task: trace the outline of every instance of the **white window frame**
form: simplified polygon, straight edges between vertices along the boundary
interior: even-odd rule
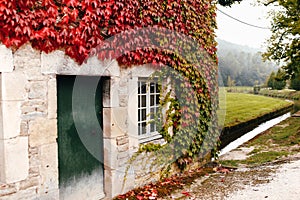
[[[162,138],[162,137],[157,130],[157,127],[155,123],[151,123],[150,120],[153,120],[153,115],[150,114],[151,112],[155,114],[158,112],[159,106],[159,97],[160,95],[158,83],[156,79],[149,80],[149,78],[144,78],[140,77],[137,82],[138,86],[137,99],[138,97],[137,114],[137,121],[138,133],[139,141],[140,143],[144,143],[158,139]],[[154,84],[154,90],[150,90],[150,84]],[[152,99],[153,101],[151,105],[151,98],[154,98]],[[152,129],[152,125],[154,126],[154,130]],[[144,97],[144,101],[142,100]],[[142,127],[145,126],[145,128]]]

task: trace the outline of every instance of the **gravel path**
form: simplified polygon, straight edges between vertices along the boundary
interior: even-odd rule
[[[225,174],[223,173],[215,173],[208,176],[197,179],[189,186],[187,186],[183,189],[173,193],[171,196],[162,198],[160,199],[195,200],[259,200],[263,199],[278,200],[300,200],[300,153],[293,155],[285,158],[281,160],[256,167],[248,168],[250,167],[241,167],[235,170]],[[184,195],[185,191],[190,195]],[[242,155],[246,152],[240,151]],[[237,153],[229,155],[233,156]]]
[[[273,175],[273,179],[269,183],[255,186],[246,186],[245,189],[237,191],[229,195],[226,199],[229,200],[244,200],[242,199],[253,200],[267,199],[274,200],[283,200],[281,199],[290,200],[296,200],[300,199],[300,160],[290,162],[281,165],[276,171],[275,175]]]

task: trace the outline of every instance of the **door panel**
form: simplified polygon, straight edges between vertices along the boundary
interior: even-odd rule
[[[85,199],[90,198],[94,199],[103,197],[103,149],[102,118],[102,89],[103,81],[98,77],[70,76],[57,76],[58,122],[58,144],[59,166],[59,175],[60,199]]]

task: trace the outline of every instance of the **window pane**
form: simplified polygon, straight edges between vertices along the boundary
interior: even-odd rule
[[[138,121],[141,121],[141,111],[142,110],[138,109]]]
[[[138,96],[138,108],[142,107],[141,106],[141,96]]]
[[[141,107],[146,107],[146,95],[142,95],[141,97],[141,101],[142,101]]]
[[[158,105],[159,103],[159,95],[156,95],[156,100],[155,104]]]
[[[155,104],[155,95],[150,95],[150,106],[154,106]]]
[[[146,122],[143,122],[142,125],[142,134],[146,134]]]
[[[150,119],[154,119],[154,114],[155,116],[154,109],[155,108],[151,108],[150,115]]]
[[[155,130],[155,122],[152,122],[150,125],[150,132],[154,132]]]
[[[141,123],[138,123],[138,135],[141,135],[142,131],[141,133]]]
[[[142,121],[146,120],[146,109],[143,109],[141,110],[142,112],[141,118],[142,117],[140,121]]]
[[[155,89],[156,88],[155,92],[158,93],[160,93],[159,87],[158,83],[154,84],[156,85]]]
[[[146,87],[146,83],[145,82],[141,82],[141,94],[146,94],[146,90],[147,92]]]
[[[152,82],[151,84],[150,82],[150,93],[154,93],[155,91],[155,86],[156,84]]]
[[[150,108],[150,112],[153,116],[155,113],[155,108]]]
[[[138,85],[138,94],[141,94],[141,82],[139,80]]]

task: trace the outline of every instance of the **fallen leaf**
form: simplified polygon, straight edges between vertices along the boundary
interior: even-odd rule
[[[184,191],[181,193],[188,197],[190,197],[191,196],[189,192]]]

